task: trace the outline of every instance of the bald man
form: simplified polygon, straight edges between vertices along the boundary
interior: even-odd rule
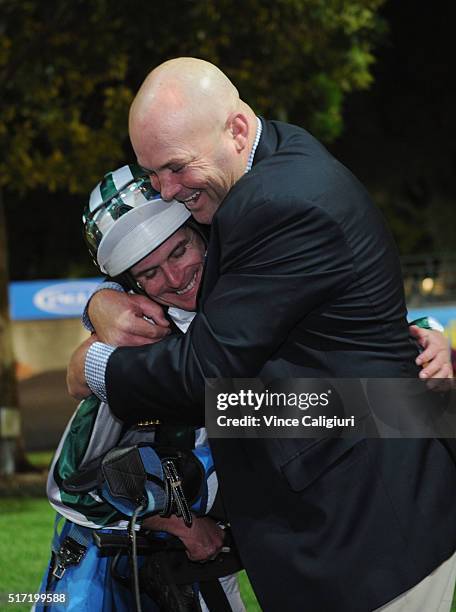
[[[69,370],[69,389],[76,395],[89,394],[83,372],[91,389],[111,406],[114,413],[127,422],[154,417],[165,421],[203,424],[205,377],[318,378],[417,377],[417,351],[409,339],[399,263],[394,245],[381,216],[358,181],[305,130],[287,124],[261,119],[241,100],[235,87],[215,66],[201,60],[182,58],[161,65],[146,78],[130,110],[130,137],[139,162],[150,173],[154,186],[165,198],[182,200],[198,221],[212,225],[198,313],[185,337],[171,335],[159,307],[144,304],[116,291],[100,291],[91,301],[89,313],[98,334],[106,343],[97,342],[76,352]],[[319,439],[218,439],[211,442],[226,506],[242,557],[263,611],[365,612],[396,604],[406,591],[408,612],[422,610],[424,583],[427,610],[444,610],[444,592],[453,579],[456,539],[456,467],[445,445],[437,440]],[[165,269],[152,270],[181,294],[192,291],[195,279],[169,276]],[[147,340],[156,344],[114,349],[121,343],[143,345]],[[157,326],[150,326],[142,315],[155,319]]]
[[[155,185],[166,199],[177,197],[186,204],[196,220],[209,225],[217,209],[229,191],[244,173],[255,139],[257,128],[257,119],[251,108],[239,99],[238,92],[224,74],[209,63],[183,58],[179,60],[167,62],[151,73],[142,86],[132,105],[130,112],[130,135],[139,163],[150,173]],[[160,130],[155,129],[156,122],[160,122]]]

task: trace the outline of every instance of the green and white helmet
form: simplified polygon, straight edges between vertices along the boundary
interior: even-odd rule
[[[133,164],[124,166],[105,175],[103,179],[93,190],[83,214],[84,236],[93,259],[102,272],[111,276],[116,276],[126,271],[160,245],[187,221],[191,215],[184,205],[174,200],[167,202],[162,199],[157,191],[153,189],[149,178],[139,166]]]

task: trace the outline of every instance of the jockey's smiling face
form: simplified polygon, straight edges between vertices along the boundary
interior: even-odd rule
[[[178,230],[162,244],[129,270],[138,285],[155,301],[166,306],[173,306],[190,311],[196,310],[197,295],[201,282],[204,264],[205,245],[199,234],[189,227],[185,227]]]

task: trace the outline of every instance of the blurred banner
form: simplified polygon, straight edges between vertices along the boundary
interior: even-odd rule
[[[81,316],[84,306],[92,292],[103,279],[96,277],[83,279],[74,279],[66,281],[56,280],[22,281],[11,282],[9,288],[10,314],[13,321],[64,318],[77,318]],[[434,305],[420,308],[413,308],[409,310],[409,321],[425,316],[431,316],[436,319],[445,327],[445,331],[451,342],[452,346],[456,349],[456,302],[454,305],[438,306]]]
[[[9,288],[10,316],[13,321],[64,318],[76,318],[80,317],[87,301],[94,289],[103,280],[100,278],[88,278],[84,279],[74,279],[66,281],[56,280],[22,281],[11,282]]]

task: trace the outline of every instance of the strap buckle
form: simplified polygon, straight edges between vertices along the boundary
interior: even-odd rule
[[[76,565],[80,562],[86,551],[86,546],[84,546],[69,536],[67,536],[62,543],[59,550],[56,554],[55,564],[52,573],[53,576],[58,579],[62,578],[67,568],[71,566]]]
[[[168,500],[162,516],[170,516],[173,506],[175,507],[177,516],[182,516],[184,522],[187,527],[192,526],[192,515],[182,487],[182,483],[181,478],[172,459],[168,458],[162,461],[163,470],[165,477],[165,487]]]

